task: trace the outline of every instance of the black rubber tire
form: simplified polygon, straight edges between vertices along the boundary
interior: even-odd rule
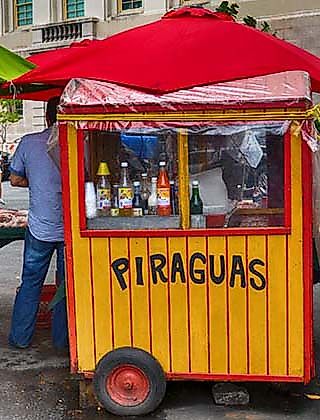
[[[107,411],[118,416],[137,416],[147,414],[155,410],[160,404],[165,396],[166,388],[166,379],[162,368],[158,361],[150,354],[143,350],[137,348],[127,347],[123,347],[112,351],[105,355],[99,362],[94,375],[93,382],[95,393],[97,398]],[[131,365],[140,369],[149,381],[149,392],[144,401],[137,405],[133,406],[125,406],[120,404],[112,399],[107,390],[106,383],[108,377],[113,370],[122,365]]]

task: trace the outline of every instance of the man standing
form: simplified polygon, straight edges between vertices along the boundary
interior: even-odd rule
[[[3,169],[3,161],[2,152],[0,152],[0,203],[1,205],[5,205],[5,201],[2,198],[2,185]]]
[[[28,226],[26,231],[21,285],[15,299],[9,337],[9,344],[17,348],[27,348],[31,343],[34,332],[42,287],[47,274],[52,256],[56,250],[57,256],[57,284],[64,282],[64,235],[62,213],[62,203],[61,178],[59,170],[47,152],[47,142],[51,133],[51,127],[56,121],[57,106],[60,98],[51,98],[47,105],[46,116],[48,128],[41,132],[27,135],[23,137],[14,155],[10,168],[10,181],[12,186],[29,187],[29,203]],[[66,307],[65,298],[53,308],[52,333],[53,345],[58,349],[62,349],[68,346]]]

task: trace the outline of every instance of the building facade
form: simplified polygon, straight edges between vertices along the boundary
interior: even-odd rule
[[[214,9],[222,0],[0,0],[0,43],[24,56],[47,50],[66,46],[75,41],[79,41],[83,39],[100,39],[129,28],[150,22],[157,19],[168,10],[182,5],[201,4]],[[315,54],[320,56],[320,45],[318,41],[320,33],[320,5],[319,0],[258,0],[235,0],[240,6],[240,14],[244,16],[251,15],[259,19],[267,20],[277,32],[278,36],[304,48]],[[24,119],[10,128],[8,140],[12,142],[19,138],[23,133],[41,129],[44,125],[44,104],[38,102],[24,101]]]

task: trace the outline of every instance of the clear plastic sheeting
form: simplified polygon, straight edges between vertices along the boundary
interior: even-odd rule
[[[317,152],[319,149],[319,142],[318,140],[316,131],[313,120],[304,120],[298,125],[297,125],[296,129],[298,133],[301,132],[302,139],[307,142],[308,145],[312,151],[313,152]]]
[[[308,73],[300,71],[290,71],[280,73],[204,86],[195,87],[161,95],[155,95],[110,83],[86,79],[72,79],[65,88],[61,98],[60,113],[103,113],[128,112],[132,113],[150,111],[171,111],[203,109],[234,105],[278,103],[289,107],[302,101],[311,101],[310,80]]]
[[[290,125],[287,121],[278,122],[236,124],[202,127],[193,127],[187,130],[188,171],[190,200],[190,228],[273,227],[283,227],[285,222],[284,216],[285,204],[284,187],[285,183],[284,176],[285,137]],[[85,193],[88,229],[112,229],[129,230],[136,229],[177,229],[181,227],[181,223],[178,204],[181,200],[178,171],[179,166],[178,151],[179,129],[144,128],[140,130],[98,131],[89,130],[84,132],[84,177],[86,182]],[[152,179],[156,180],[156,187],[161,189],[157,181],[161,174],[160,162],[164,162],[166,172],[168,177],[167,194],[169,210],[164,214],[148,202],[153,190]],[[109,178],[108,187],[101,187],[97,180],[102,162],[108,169],[105,173]],[[134,198],[137,193],[138,206],[134,199],[123,215],[120,204],[125,191],[126,197]],[[195,181],[201,200],[195,205],[192,200]],[[102,195],[110,198],[104,208],[95,207]],[[127,165],[127,184],[123,186],[122,165],[125,161]],[[139,204],[145,192],[148,199],[144,204]],[[141,207],[143,211],[135,212]],[[139,191],[136,193],[135,184]]]

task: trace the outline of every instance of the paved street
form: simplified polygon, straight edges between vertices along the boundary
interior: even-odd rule
[[[19,284],[19,276],[21,265],[22,241],[17,241],[1,249],[0,260],[0,363],[1,386],[0,391],[0,420],[22,419],[26,420],[43,419],[65,420],[70,419],[84,419],[89,420],[114,418],[102,410],[79,410],[77,386],[77,380],[69,374],[68,358],[56,355],[51,347],[49,330],[38,329],[32,347],[26,350],[11,350],[7,344],[7,336],[15,291]],[[267,384],[248,384],[251,400],[249,406],[239,407],[221,407],[214,405],[211,393],[211,385],[207,383],[170,383],[168,387],[166,398],[159,410],[154,415],[143,418],[158,420],[180,420],[235,419],[262,420],[303,419],[320,418],[320,400],[312,400],[303,395],[306,390],[299,386],[292,386],[289,393],[279,392]],[[27,190],[10,188],[5,182],[4,195],[8,208],[27,208]],[[320,286],[314,288],[315,298],[316,355],[319,361],[320,349],[320,328],[319,303]],[[46,279],[49,283],[53,278],[53,268]]]

